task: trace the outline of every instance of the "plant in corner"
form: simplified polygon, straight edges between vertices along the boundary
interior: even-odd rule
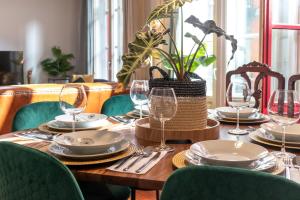
[[[67,54],[63,53],[61,49],[59,49],[61,48],[56,46],[51,49],[53,56],[53,58],[48,58],[40,62],[43,68],[49,75],[54,76],[60,76],[65,77],[67,76],[67,72],[73,69],[75,67],[71,65],[70,59],[71,61],[74,57],[74,55],[72,54]]]
[[[193,0],[169,0],[164,3],[153,10],[148,18],[144,27],[136,33],[135,40],[128,45],[129,53],[122,57],[123,63],[122,69],[117,73],[117,79],[125,85],[129,83],[132,73],[144,63],[149,58],[159,54],[161,58],[161,62],[165,68],[170,69],[174,72],[176,78],[170,78],[168,74],[159,67],[150,67],[150,76],[149,87],[170,87],[174,88],[178,101],[178,105],[179,112],[169,123],[172,129],[178,128],[201,129],[206,127],[206,81],[193,73],[198,66],[203,65],[207,65],[215,61],[215,56],[209,56],[206,52],[206,46],[204,43],[206,36],[213,33],[218,37],[224,36],[225,39],[231,41],[232,52],[231,61],[237,48],[237,41],[232,35],[228,35],[224,30],[217,26],[213,20],[208,20],[203,23],[197,18],[192,15],[185,20],[185,22],[202,31],[203,35],[200,40],[197,35],[190,33],[184,33],[183,26],[183,19],[181,16],[181,32],[180,36],[181,44],[181,50],[176,45],[175,40],[172,36],[169,29],[163,24],[162,19],[171,17],[175,15],[175,11],[179,9],[182,16],[182,5]],[[194,44],[188,55],[183,55],[183,43],[184,37],[193,40]],[[153,79],[152,72],[155,68],[162,74],[163,78]],[[167,44],[167,36],[169,39],[169,45],[175,50],[172,52],[166,52],[162,46]],[[151,25],[159,23],[161,28],[157,28]],[[193,122],[193,124],[187,124],[187,122]],[[150,119],[150,127],[151,125],[151,117]],[[171,121],[174,121],[173,126]]]

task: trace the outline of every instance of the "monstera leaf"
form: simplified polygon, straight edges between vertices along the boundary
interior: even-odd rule
[[[163,37],[168,32],[159,33],[161,32],[151,31],[138,31],[135,36],[135,40],[128,45],[129,49],[129,53],[122,56],[123,64],[122,68],[117,74],[118,81],[123,83],[126,86],[129,82],[132,74],[137,68],[141,66],[144,61],[149,57],[158,45],[162,44],[166,44],[166,42]]]
[[[163,4],[159,6],[150,13],[150,15],[147,20],[146,24],[150,24],[151,21],[170,17],[173,12],[177,9],[181,7],[187,2],[192,2],[192,0],[168,0]]]
[[[233,59],[234,54],[237,49],[237,41],[232,35],[228,35],[223,29],[219,28],[213,20],[208,20],[203,23],[197,18],[195,16],[191,15],[188,19],[185,20],[185,22],[190,24],[198,28],[203,31],[204,34],[207,35],[213,33],[215,33],[218,37],[223,36],[226,38],[224,39],[231,41],[232,51],[232,55],[228,63]]]

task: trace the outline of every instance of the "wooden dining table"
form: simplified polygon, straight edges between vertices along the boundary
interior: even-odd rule
[[[115,163],[98,164],[94,165],[74,166],[68,166],[78,180],[98,181],[100,180],[110,184],[124,185],[132,187],[137,189],[154,190],[161,190],[164,184],[168,178],[176,169],[172,164],[172,160],[173,156],[180,152],[189,148],[191,144],[169,144],[175,148],[175,151],[169,153],[163,158],[149,171],[145,174],[140,175],[113,171],[105,169]],[[234,140],[238,140],[248,142],[252,142],[248,135],[243,135],[239,136],[228,134],[228,130],[234,128],[235,124],[220,124],[219,139]],[[159,145],[156,143],[137,139],[135,136],[134,126],[129,128],[128,127],[121,131],[124,133],[126,139],[130,140],[133,144],[139,144],[144,146],[153,145]],[[25,144],[27,146],[45,151],[47,152],[47,147],[49,144],[49,142],[41,141],[43,142],[37,142]],[[0,140],[5,140],[5,138],[10,138],[15,137],[13,133],[11,133],[0,136]],[[269,146],[265,146],[269,151],[279,150],[279,148],[273,148]],[[292,151],[298,155],[300,155],[300,151]],[[239,126],[246,129],[250,127],[247,126]],[[257,128],[260,126],[258,125],[252,127]]]

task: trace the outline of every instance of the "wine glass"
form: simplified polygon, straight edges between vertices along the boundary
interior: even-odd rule
[[[140,106],[140,120],[142,117],[142,106],[147,104],[148,102],[148,96],[149,92],[148,81],[144,80],[134,80],[132,83],[130,90],[130,96],[132,100],[134,103],[135,104]]]
[[[300,116],[300,112],[299,114],[300,108],[299,97],[296,91],[292,90],[277,90],[272,93],[272,94],[269,100],[268,105],[268,113],[271,119],[282,127],[282,142],[281,151],[277,152],[274,152],[275,155],[280,158],[290,158],[294,156],[294,154],[288,153],[286,152],[285,147],[285,141],[286,127],[291,125],[295,123],[299,120]]]
[[[84,85],[76,84],[66,84],[62,87],[59,98],[60,103],[60,107],[63,112],[69,115],[72,115],[73,118],[72,123],[72,132],[75,132],[75,129],[76,115],[84,111],[86,107],[87,102],[87,98],[85,90],[83,86]],[[73,98],[76,97],[75,99]]]
[[[153,87],[149,96],[149,106],[150,114],[155,120],[159,120],[161,123],[161,128],[162,132],[161,137],[161,142],[159,147],[158,148],[159,151],[172,151],[175,149],[165,144],[165,135],[164,131],[165,123],[166,121],[171,119],[175,116],[177,109],[177,101],[174,90],[173,88],[158,88],[154,87],[154,89]]]
[[[226,95],[227,97],[227,101],[228,105],[236,109],[237,113],[237,119],[236,117],[237,124],[235,129],[232,129],[228,131],[230,134],[239,135],[247,134],[248,132],[247,130],[243,130],[239,128],[239,117],[240,111],[241,109],[249,106],[251,96],[251,92],[249,88],[247,83],[243,81],[232,81],[228,87]]]

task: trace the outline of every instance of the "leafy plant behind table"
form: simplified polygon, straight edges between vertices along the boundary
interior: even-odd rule
[[[43,68],[49,75],[54,76],[59,76],[65,77],[67,76],[67,72],[73,69],[74,67],[71,63],[70,61],[75,58],[73,54],[67,54],[63,53],[60,47],[54,47],[51,49],[53,56],[53,58],[48,58],[42,61],[41,64]]]
[[[195,35],[188,33],[183,34],[183,30],[181,30],[181,42],[183,42],[183,37],[189,38],[193,40],[194,44],[188,56],[183,55],[183,45],[181,45],[181,50],[179,51],[173,38],[170,33],[170,29],[165,26],[161,21],[161,19],[170,18],[179,7],[182,13],[182,7],[185,3],[193,1],[191,0],[169,0],[164,3],[153,10],[148,18],[144,27],[136,33],[134,42],[128,43],[129,53],[122,56],[123,64],[122,69],[117,74],[117,79],[125,85],[129,83],[132,73],[144,63],[151,56],[158,57],[155,55],[160,54],[161,63],[168,69],[172,69],[174,72],[178,80],[183,80],[190,81],[192,73],[201,65],[203,66],[207,66],[214,62],[217,58],[213,55],[207,55],[206,48],[204,41],[207,35],[214,33],[219,37],[223,36],[231,42],[232,51],[232,55],[228,63],[232,60],[237,47],[237,40],[232,35],[228,35],[223,29],[219,28],[213,20],[208,20],[203,23],[193,15],[186,19],[185,22],[192,25],[196,28],[200,29],[205,35],[200,39]],[[167,45],[165,37],[168,36],[170,40],[170,45],[174,46],[174,53],[165,52],[161,45]],[[160,30],[150,25],[155,21],[159,22],[163,28]],[[183,20],[181,17],[181,22],[183,25]]]

